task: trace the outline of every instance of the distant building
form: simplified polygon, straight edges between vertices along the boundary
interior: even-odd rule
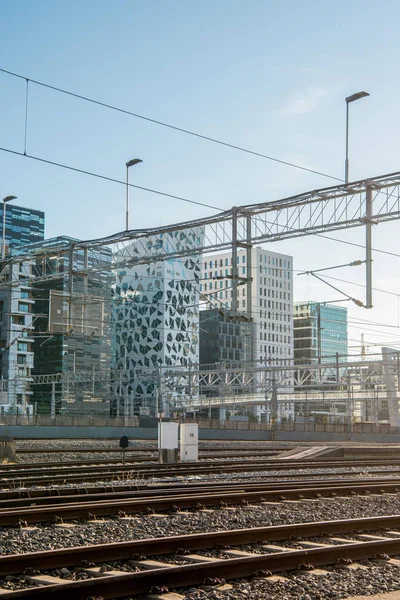
[[[217,363],[224,363],[238,365],[242,365],[251,364],[253,359],[253,322],[249,321],[245,315],[237,316],[233,315],[232,311],[226,310],[211,309],[200,311],[200,365],[209,365]]]
[[[78,241],[63,235],[25,246],[20,251],[31,258],[31,266],[33,277],[32,287],[34,340],[32,346],[34,353],[33,375],[53,375],[60,374],[64,377],[52,387],[51,382],[32,386],[32,400],[38,413],[108,414],[110,403],[111,336],[110,323],[111,295],[111,263],[111,252],[108,248],[98,247],[87,249],[75,249],[70,254],[71,242]],[[54,249],[54,256],[48,255],[43,259],[42,252]],[[87,274],[82,273],[87,266]],[[34,277],[40,278],[36,284]]]
[[[297,302],[294,306],[294,356],[296,364],[304,364],[320,362],[334,362],[336,355],[346,356],[348,352],[347,309],[336,305],[316,302]]]
[[[292,329],[293,301],[293,285],[292,278],[293,260],[291,256],[279,254],[260,248],[252,248],[252,272],[248,272],[245,250],[238,250],[237,262],[239,278],[252,277],[252,301],[251,314],[254,324],[253,360],[267,365],[280,364],[284,361],[291,362],[293,358],[293,333]],[[206,301],[207,308],[218,309],[232,309],[232,253],[221,253],[203,257],[201,292]],[[249,309],[246,285],[238,285],[238,310],[240,314],[249,315]]]
[[[44,212],[28,208],[17,206],[12,203],[6,203],[6,227],[5,231],[6,249],[14,249],[20,246],[40,241],[44,239],[45,227],[45,216]],[[0,203],[0,221],[1,227],[3,222],[3,215],[4,203]]]
[[[3,264],[0,275],[1,284],[0,291],[0,379],[1,392],[0,410],[4,412],[17,412],[24,413],[29,412],[30,399],[32,393],[30,389],[31,374],[33,366],[33,347],[32,326],[34,301],[32,297],[32,289],[29,282],[31,275],[31,262],[25,260],[19,263]],[[6,249],[6,255],[22,245],[43,240],[44,236],[45,220],[44,212],[7,203],[6,208],[6,226],[5,231]],[[3,223],[3,215],[4,203],[0,203],[0,223]]]
[[[114,409],[117,414],[155,414],[157,407],[167,414],[170,407],[184,404],[189,392],[190,383],[186,373],[188,365],[199,363],[199,293],[201,250],[204,230],[191,228],[153,236],[133,242],[117,257],[120,262],[132,263],[136,258],[144,255],[155,258],[155,262],[120,268],[117,272],[113,295],[113,347],[116,376],[114,392]],[[174,259],[156,260],[160,252],[173,252],[177,249],[185,251],[187,255]],[[179,368],[183,376],[175,376]]]
[[[294,305],[294,345],[295,365],[322,364],[333,363],[332,368],[321,369],[321,379],[316,378],[307,373],[307,369],[301,369],[302,390],[318,391],[334,389],[337,384],[338,379],[344,375],[344,369],[340,368],[340,361],[347,356],[348,350],[347,317],[347,309],[336,305],[316,302],[299,302]],[[334,408],[322,400],[320,405],[315,402],[311,405],[306,403],[296,403],[296,413],[308,416],[312,413],[321,417],[328,416],[343,415],[347,412],[346,402],[336,403]]]
[[[244,315],[234,315],[232,311],[226,310],[209,309],[200,311],[200,369],[209,368],[215,365],[217,369],[224,369],[222,367],[243,369],[252,364],[253,360],[253,353],[254,323]],[[213,389],[207,389],[200,383],[199,393],[208,396],[221,394],[223,382],[214,380]],[[245,393],[239,385],[231,390],[236,394]]]

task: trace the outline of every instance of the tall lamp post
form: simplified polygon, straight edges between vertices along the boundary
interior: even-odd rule
[[[362,98],[369,96],[370,94],[364,91],[361,91],[350,96],[345,99],[346,103],[346,148],[345,171],[345,183],[348,184],[349,178],[349,163],[348,152],[349,130],[349,104]]]
[[[16,196],[10,195],[11,196],[4,197],[3,200],[3,229],[2,250],[2,258],[4,261],[5,255],[5,251],[6,231],[6,203],[13,200],[17,198]]]
[[[129,168],[142,162],[144,162],[140,159],[136,158],[131,160],[126,163],[126,201],[126,231],[130,230],[129,229]]]

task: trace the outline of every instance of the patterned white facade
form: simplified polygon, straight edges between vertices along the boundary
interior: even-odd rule
[[[116,412],[128,414],[148,412],[155,413],[157,405],[166,412],[171,404],[183,402],[187,392],[188,381],[181,377],[179,386],[168,377],[168,367],[184,367],[199,361],[199,289],[201,269],[201,250],[203,235],[201,228],[197,228],[153,236],[132,244],[126,251],[126,257],[141,255],[145,245],[147,254],[157,256],[161,250],[168,253],[177,250],[189,251],[188,256],[125,268],[117,272],[114,290],[113,329],[113,341],[116,373],[115,392]]]
[[[252,277],[252,315],[255,325],[255,335],[253,351],[253,361],[269,364],[281,364],[282,359],[293,362],[293,258],[288,255],[279,254],[260,248],[252,248],[252,273],[249,275],[246,260],[246,250],[238,250],[237,263],[239,277]],[[203,257],[201,290],[202,296],[207,298],[207,308],[225,308],[230,309],[232,304],[232,253],[221,253]],[[247,285],[238,285],[238,312],[248,313]]]

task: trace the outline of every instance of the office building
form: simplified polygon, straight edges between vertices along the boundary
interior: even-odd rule
[[[155,414],[159,410],[168,414],[170,407],[183,404],[188,394],[189,381],[186,373],[188,365],[199,362],[199,312],[200,250],[202,245],[203,233],[201,227],[156,235],[133,242],[117,258],[120,263],[132,264],[132,257],[149,256],[157,257],[160,252],[171,253],[177,249],[187,252],[187,256],[117,269],[114,288],[113,307],[113,344],[116,381],[114,392],[116,414]]]
[[[45,218],[44,212],[28,208],[20,207],[10,202],[6,204],[6,226],[5,230],[6,250],[10,249],[14,249],[20,246],[44,240]],[[3,224],[3,217],[4,203],[0,203],[0,223]]]
[[[294,306],[294,352],[295,364],[301,365],[316,364],[332,364],[332,367],[327,367],[318,372],[316,376],[302,368],[297,375],[297,380],[301,386],[301,390],[317,391],[335,389],[338,381],[345,372],[340,366],[341,361],[346,360],[348,349],[347,318],[347,309],[336,305],[316,302],[297,302]],[[297,413],[309,418],[311,414],[320,418],[341,418],[348,413],[348,407],[346,402],[337,402],[332,406],[322,401],[321,404],[315,403],[311,405],[305,403],[295,405]]]
[[[322,362],[334,362],[337,355],[346,357],[348,350],[347,319],[347,309],[337,305],[314,302],[297,302],[294,306],[294,356],[296,364],[304,364]]]
[[[246,261],[246,251],[242,249],[238,250],[237,262],[239,279],[238,292],[238,312],[252,318],[254,323],[253,360],[267,365],[284,364],[293,360],[293,332],[292,327],[293,285],[292,278],[293,260],[291,256],[279,254],[260,248],[252,248],[252,273],[248,272]],[[232,309],[232,253],[221,253],[203,257],[201,293],[208,309]],[[252,277],[252,307],[249,306],[247,295],[247,285],[242,285],[248,277]]]
[[[200,311],[200,325],[199,329],[200,347],[199,361],[201,369],[208,369],[214,366],[218,371],[224,364],[230,369],[241,369],[252,363],[253,355],[253,333],[254,323],[244,315],[235,315],[232,311],[226,310],[211,309]],[[208,388],[200,379],[199,394],[209,396],[218,396],[224,393],[224,383],[223,379],[214,378],[212,386]],[[242,379],[239,374],[237,381],[238,385],[231,388],[231,392],[237,394],[245,393],[240,383]]]
[[[253,330],[254,324],[244,315],[237,316],[228,310],[209,309],[200,311],[200,353],[199,357],[200,361],[200,365],[210,365],[218,363],[228,363],[235,366],[240,366],[252,363],[253,355]]]
[[[34,340],[31,345],[34,355],[33,375],[62,375],[56,383],[45,383],[32,386],[32,401],[38,414],[109,414],[110,401],[111,337],[110,319],[111,301],[111,251],[107,248],[74,249],[71,255],[71,243],[78,241],[63,235],[21,248],[17,251],[29,257],[33,276],[32,284]],[[43,252],[54,249],[54,255],[47,254],[44,261]]]
[[[34,302],[30,285],[31,271],[30,261],[23,260],[19,263],[10,264],[4,263],[0,272],[0,379],[1,393],[0,408],[1,412],[20,413],[25,414],[31,412],[30,400],[32,393],[30,387],[33,359],[32,317]],[[44,212],[22,207],[6,202],[5,237],[5,255],[24,244],[39,241],[44,239]],[[3,223],[4,203],[0,203],[0,223]]]

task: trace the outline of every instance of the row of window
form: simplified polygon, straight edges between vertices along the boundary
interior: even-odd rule
[[[272,334],[264,332],[260,332],[260,340],[284,343],[291,343],[291,336],[287,336],[282,334]]]
[[[260,355],[260,362],[271,362],[272,365],[271,356],[271,355],[290,356],[291,356],[291,348],[289,347],[281,346],[277,347],[273,346],[268,346],[268,355],[267,352],[267,347],[265,344],[264,348],[264,352],[267,354],[264,356]],[[262,345],[261,347],[261,352],[262,350]]]
[[[291,269],[291,264],[290,260],[285,259],[272,256],[260,255],[260,263],[271,265],[275,265],[278,267],[286,269],[286,268]],[[204,262],[204,270],[225,266],[233,265],[233,257],[226,257],[223,259],[216,259]],[[241,256],[237,256],[237,264],[246,263],[246,254],[242,254]]]
[[[272,289],[273,290],[269,289],[264,288],[264,289],[260,288],[260,293],[259,297],[266,296],[274,298],[278,298],[286,300],[286,299],[290,300],[291,295],[290,292],[284,292]],[[267,293],[268,290],[268,295]]]

